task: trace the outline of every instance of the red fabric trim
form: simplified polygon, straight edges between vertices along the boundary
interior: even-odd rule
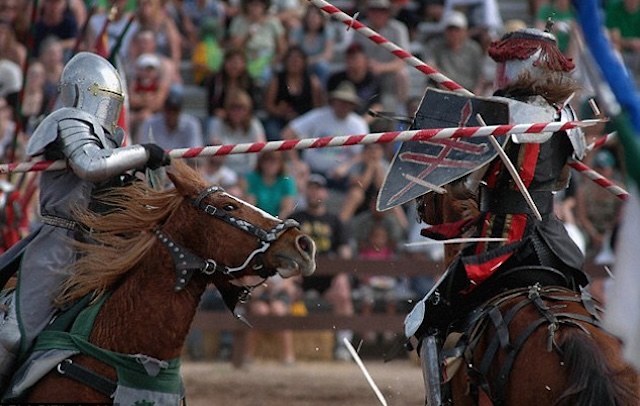
[[[477,219],[475,218],[466,218],[468,219],[463,219],[456,222],[446,223],[427,227],[421,230],[421,235],[430,238],[437,240],[443,240],[460,237],[465,230]]]
[[[519,174],[523,181],[526,186],[529,187],[534,178],[537,165],[538,158],[540,153],[540,148],[541,144],[533,143],[528,143],[523,145],[524,151],[522,158],[522,162],[520,166]]]
[[[471,283],[470,287],[462,293],[467,293],[473,290],[478,285],[479,285],[494,273],[496,269],[506,261],[513,253],[512,251],[495,258],[481,264],[466,264],[464,265],[467,276]]]

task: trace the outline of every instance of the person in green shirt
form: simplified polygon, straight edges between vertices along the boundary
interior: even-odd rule
[[[636,80],[640,80],[640,0],[613,0],[608,2],[605,11],[605,24],[610,34],[612,42],[617,45],[620,52],[626,65],[630,71],[636,78]]]

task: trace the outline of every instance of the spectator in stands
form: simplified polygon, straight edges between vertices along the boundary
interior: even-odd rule
[[[273,68],[280,62],[287,46],[284,27],[278,19],[268,13],[269,0],[242,0],[242,13],[232,19],[229,28],[230,47],[244,49],[247,59],[249,73],[259,87],[264,87],[271,77]]]
[[[401,114],[405,113],[403,109],[408,97],[409,75],[405,62],[378,45],[364,36],[359,35],[354,37],[354,41],[360,43],[363,48],[369,62],[369,66],[374,75],[382,82],[383,97],[382,101],[386,109]],[[368,0],[367,4],[365,24],[401,48],[407,50],[410,46],[408,29],[406,25],[392,17],[390,0]],[[383,96],[394,96],[388,100]]]
[[[245,199],[270,214],[283,219],[287,219],[294,209],[296,191],[294,180],[286,172],[284,152],[270,151],[259,155],[256,170],[246,176],[247,190]],[[252,299],[249,304],[249,313],[262,315],[271,314],[280,316],[290,314],[291,304],[296,296],[296,287],[294,279],[273,278],[269,280],[266,285],[260,286],[254,290]],[[295,356],[293,344],[293,333],[290,329],[278,332],[283,348],[282,361],[286,364],[291,364],[295,362]],[[245,353],[249,361],[252,357],[255,350],[255,332],[251,331],[248,336],[248,344]]]
[[[119,40],[120,42],[120,47],[117,54],[125,61],[129,56],[129,48],[132,40],[135,34],[131,28],[125,32],[135,8],[130,7],[131,0],[113,0],[112,6],[103,8],[92,15],[89,19],[87,35],[87,42],[85,45],[88,50],[95,50],[97,42],[101,40],[100,35],[104,32],[107,38],[107,47],[109,51],[113,50]]]
[[[202,130],[200,122],[196,117],[188,113],[182,111],[183,99],[183,90],[179,87],[173,86],[170,90],[168,95],[164,103],[163,109],[159,112],[154,114],[142,123],[137,136],[138,143],[143,143],[154,142],[166,150],[181,148],[199,147],[203,145],[203,141]]]
[[[480,45],[468,37],[467,24],[467,19],[463,13],[456,11],[452,11],[446,16],[444,36],[433,40],[429,45],[430,63],[439,69],[443,74],[470,91],[477,94],[483,94],[486,84],[483,77],[482,61],[485,55]]]
[[[274,0],[270,2],[269,13],[275,16],[281,23],[287,32],[299,27],[306,8],[310,7],[296,0]]]
[[[357,134],[365,134],[369,132],[369,128],[365,120],[354,112],[361,102],[353,85],[345,81],[335,90],[329,94],[329,105],[314,109],[291,121],[282,132],[282,139],[327,137]],[[308,166],[310,172],[320,174],[327,178],[329,187],[336,191],[344,193],[348,185],[348,174],[352,165],[359,160],[362,146],[360,145],[312,149],[303,150],[300,157],[295,151],[291,151],[290,157],[293,162],[294,168]],[[294,173],[299,172],[296,168]]]
[[[58,86],[62,72],[65,66],[64,55],[64,51],[61,42],[54,37],[50,37],[41,44],[41,49],[40,56],[36,59],[46,67],[45,72],[44,94],[47,99],[51,101],[51,105],[47,106],[48,111],[52,111],[58,94]]]
[[[322,10],[317,7],[312,6],[307,8],[301,25],[290,31],[289,40],[290,45],[298,45],[308,57],[308,64],[310,69],[320,80],[323,86],[326,86],[330,73],[330,65],[334,57],[334,32],[333,27],[329,23],[328,17]]]
[[[128,83],[128,90],[130,113],[130,123],[132,133],[136,133],[139,125],[154,114],[162,110],[168,95],[171,84],[170,79],[163,70],[160,58],[155,54],[143,54],[136,59],[134,75]]]
[[[237,185],[240,180],[237,173],[230,168],[225,164],[226,156],[222,155],[218,156],[203,157],[198,163],[198,168],[200,173],[208,183],[220,186],[224,188]]]
[[[290,46],[283,59],[283,69],[271,78],[266,88],[264,96],[264,106],[267,116],[264,122],[267,140],[271,141],[280,140],[283,128],[293,119],[313,109],[324,105],[324,90],[318,78],[308,70],[307,57],[302,49],[298,46]]]
[[[212,17],[203,20],[199,28],[199,33],[197,42],[191,57],[194,84],[204,85],[205,79],[220,71],[224,58],[224,27],[222,22],[218,19]]]
[[[175,67],[179,67],[182,59],[181,40],[181,35],[176,25],[167,13],[162,0],[138,0],[138,7],[135,15],[135,19],[132,25],[131,30],[135,33],[145,30],[149,30],[154,34],[156,47],[155,51],[171,59]]]
[[[256,107],[256,102],[258,90],[247,69],[247,62],[245,53],[239,49],[230,48],[226,50],[221,70],[205,79],[204,83],[207,90],[207,111],[209,117],[223,118],[225,100],[227,95],[241,90],[249,95],[252,101],[252,106]]]
[[[297,287],[293,278],[285,279],[277,275],[270,278],[267,283],[255,288],[252,293],[252,297],[248,304],[249,314],[260,316],[266,315],[285,316],[291,314],[291,305],[297,293]],[[293,365],[296,359],[295,355],[293,330],[278,330],[276,333],[282,346],[281,360],[284,365]],[[243,366],[251,363],[255,354],[258,335],[258,331],[251,329],[247,335],[246,345],[243,352]]]
[[[216,20],[220,27],[224,27],[226,22],[226,9],[225,11],[226,3],[220,0],[192,0],[190,1],[186,1],[184,5],[184,12],[192,21],[196,30],[201,30],[204,23],[211,19]]]
[[[253,113],[253,103],[250,96],[244,91],[239,89],[227,94],[224,105],[224,111],[220,118],[210,118],[208,126],[208,143],[212,145],[223,144],[236,144],[245,143],[266,142],[264,128],[260,121]],[[227,157],[226,164],[243,178],[256,168],[257,158],[256,154],[235,154]]]
[[[167,13],[175,25],[179,33],[182,56],[186,59],[190,59],[192,52],[198,41],[199,34],[197,29],[190,17],[185,10],[185,4],[184,0],[165,0],[164,7]]]
[[[591,181],[581,183],[578,189],[576,214],[579,226],[588,236],[587,256],[597,255],[608,256],[612,254],[610,239],[614,226],[618,223],[622,202],[603,188]],[[612,152],[606,149],[601,149],[593,155],[592,168],[613,182],[619,182],[621,177],[616,168],[616,159]],[[609,258],[604,258],[603,262],[608,262]]]
[[[246,188],[247,201],[266,211],[267,213],[285,220],[293,212],[296,193],[296,186],[294,180],[287,172],[285,164],[285,156],[283,152],[273,151],[269,151],[260,154],[257,160],[256,169],[246,176],[247,190]]]
[[[31,62],[28,69],[27,74],[21,107],[21,115],[23,119],[22,127],[29,135],[49,111],[47,110],[51,104],[44,91],[46,73],[44,65],[36,60]]]
[[[354,295],[360,298],[362,302],[362,306],[361,311],[363,315],[369,315],[373,313],[376,302],[383,302],[386,314],[394,314],[396,309],[396,297],[395,290],[399,281],[397,277],[382,275],[359,277],[356,291]],[[395,243],[389,237],[387,229],[381,224],[373,224],[370,229],[366,239],[359,244],[358,249],[358,257],[363,259],[375,261],[392,261],[396,256],[396,248]],[[376,333],[372,331],[370,332],[365,332],[364,337],[366,341],[376,341]],[[386,341],[393,338],[393,333],[390,331],[385,331],[383,335]]]
[[[0,20],[0,59],[5,59],[13,62],[20,66],[24,66],[27,56],[27,49],[23,44],[19,42],[16,36],[15,30],[9,22],[5,20]]]
[[[65,53],[65,60],[70,58],[72,50],[75,44],[79,29],[79,26],[76,17],[65,0],[44,0],[41,6],[42,8],[35,22],[33,38],[34,42],[33,52],[35,58],[42,52],[41,45],[45,39],[52,36],[58,38]]]
[[[570,46],[571,34],[576,27],[574,27],[575,18],[572,9],[570,0],[553,0],[540,6],[535,23],[536,28],[545,29],[549,20],[553,23],[551,31],[555,36],[557,40],[559,50],[566,55],[570,55]]]
[[[306,192],[307,208],[293,213],[291,217],[300,223],[301,230],[315,240],[318,255],[342,259],[351,259],[353,255],[349,242],[350,237],[348,230],[335,213],[328,211],[327,204],[329,197],[327,186],[327,181],[322,175],[313,174],[309,177]],[[333,306],[334,313],[339,315],[352,316],[354,312],[351,294],[351,282],[348,274],[338,274],[334,276],[310,276],[302,279],[302,290],[309,299],[320,294]],[[343,338],[352,339],[352,331],[338,330],[336,334],[336,358],[340,360],[351,360],[350,356],[343,342]]]
[[[161,65],[160,69],[164,78],[174,84],[179,84],[183,82],[181,76],[178,65],[170,58],[158,51],[156,36],[151,30],[141,30],[136,33],[133,40],[132,45],[129,51],[129,58],[131,61],[131,66],[125,67],[127,70],[128,78],[130,81],[135,69],[135,62],[137,58],[144,54],[150,54],[155,55],[160,61]]]
[[[345,81],[349,81],[355,86],[357,95],[362,102],[356,110],[356,113],[361,114],[369,124],[374,119],[373,115],[368,114],[368,110],[378,111],[382,110],[381,97],[382,89],[379,81],[370,69],[363,47],[358,43],[352,43],[346,50],[345,68],[331,75],[327,84],[327,90],[330,92],[336,89],[339,84]]]
[[[637,82],[640,78],[640,1],[636,0],[614,0],[606,2],[605,14],[606,18],[605,24],[609,31],[612,41],[618,46],[626,65],[635,77]]]
[[[349,186],[345,200],[339,215],[342,221],[346,223],[350,221],[354,215],[368,210],[371,201],[375,201],[379,190],[384,180],[389,164],[384,155],[385,152],[382,144],[369,144],[363,146],[361,160],[353,165],[349,172]]]

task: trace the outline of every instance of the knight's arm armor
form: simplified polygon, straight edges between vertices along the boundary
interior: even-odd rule
[[[48,158],[58,158],[67,159],[71,168],[79,178],[93,182],[100,182],[135,168],[142,168],[147,163],[149,156],[145,148],[141,145],[136,145],[118,148],[116,140],[106,134],[103,129],[93,116],[80,110],[72,108],[62,108],[49,115],[38,127],[30,139],[27,148],[27,154],[31,156],[39,155],[47,151]]]

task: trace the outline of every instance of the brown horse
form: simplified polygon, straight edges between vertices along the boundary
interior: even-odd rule
[[[586,292],[578,293],[560,286],[546,286],[531,282],[530,286],[504,290],[482,305],[471,314],[465,328],[460,329],[462,334],[450,335],[444,351],[461,356],[448,359],[450,382],[450,398],[454,406],[486,405],[503,406],[570,406],[604,405],[627,406],[640,404],[638,374],[622,360],[620,342],[601,328],[602,307]],[[473,200],[455,201],[449,194],[441,195],[423,197],[420,207],[422,217],[432,225],[460,220],[463,210],[477,211]],[[455,250],[450,248],[447,252],[448,263],[452,260]]]
[[[299,231],[295,222],[280,220],[228,194],[218,187],[209,187],[197,173],[181,162],[174,162],[168,174],[175,188],[155,192],[138,181],[130,186],[114,189],[103,198],[107,204],[120,208],[100,216],[87,212],[79,214],[79,221],[91,230],[92,244],[78,244],[82,254],[60,297],[60,304],[68,303],[93,293],[93,302],[105,299],[96,317],[88,339],[92,345],[119,354],[145,354],[135,358],[146,367],[151,363],[162,368],[165,360],[178,360],[201,296],[209,283],[215,284],[230,308],[254,285],[277,273],[284,277],[312,274],[315,269],[315,245],[311,239]],[[113,403],[113,385],[124,379],[111,362],[80,354],[66,359],[29,389],[27,402]],[[71,366],[80,368],[80,374],[71,374]],[[91,382],[82,382],[82,374]]]

